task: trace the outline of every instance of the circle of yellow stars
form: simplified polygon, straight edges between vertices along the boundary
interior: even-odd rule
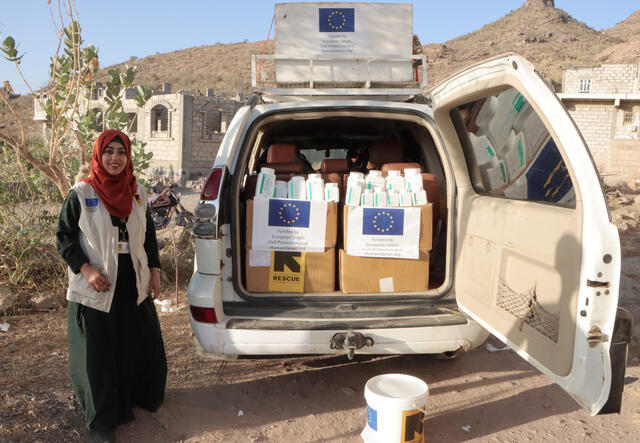
[[[346,24],[347,20],[343,13],[341,11],[335,10],[329,14],[328,19],[328,23],[332,30],[339,30],[343,28]],[[335,16],[337,16],[335,21],[341,21],[341,23],[337,24],[334,25],[333,21]]]
[[[385,211],[381,211],[373,217],[373,227],[379,232],[383,232],[381,233],[392,231],[394,222],[393,217],[390,213]],[[382,218],[384,216],[388,217],[387,222],[388,220],[388,223],[386,227],[379,226],[378,217]]]
[[[300,214],[299,208],[294,204],[290,203],[286,203],[281,206],[281,207],[278,214],[280,219],[283,223],[291,224],[296,222],[299,218]],[[287,207],[292,207],[296,212],[295,217],[290,219],[287,218],[285,213],[284,212]]]

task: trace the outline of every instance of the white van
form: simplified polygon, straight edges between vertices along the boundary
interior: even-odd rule
[[[512,53],[475,65],[443,81],[427,95],[373,92],[369,90],[273,90],[251,97],[230,124],[195,211],[195,270],[188,289],[191,326],[204,351],[224,356],[247,355],[355,353],[378,354],[429,353],[451,357],[480,346],[491,332],[562,387],[592,414],[619,410],[631,321],[621,313],[616,320],[621,258],[618,230],[611,222],[598,175],[584,141],[557,96],[550,90],[528,61]],[[254,282],[268,280],[275,253],[250,249],[251,224],[257,203],[255,185],[262,167],[271,168],[282,182],[294,175],[321,174],[325,182],[338,182],[341,193],[335,216],[330,210],[325,225],[338,221],[333,247],[306,255],[306,278],[328,263],[330,271],[313,287],[306,285],[298,292],[277,291]],[[349,257],[344,225],[353,209],[344,204],[345,185],[351,172],[402,170],[419,167],[430,208],[428,216],[431,238],[418,259]]]

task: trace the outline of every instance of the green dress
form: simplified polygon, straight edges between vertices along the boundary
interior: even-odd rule
[[[134,419],[132,408],[136,405],[154,413],[163,401],[167,374],[167,362],[158,317],[151,297],[147,297],[141,304],[137,306],[137,292],[134,268],[129,254],[119,254],[117,282],[110,312],[106,313],[74,302],[68,302],[68,336],[70,375],[73,389],[84,411],[87,427],[93,431],[106,432],[114,430],[117,425],[126,423]],[[78,221],[80,216],[81,206],[76,193],[71,189],[63,205],[56,234],[58,250],[72,271],[78,273],[82,264],[88,261],[80,245]],[[147,208],[147,226],[144,245],[150,267],[160,267],[156,236],[150,213]],[[112,223],[120,228],[120,241],[128,241],[125,223],[112,215]]]

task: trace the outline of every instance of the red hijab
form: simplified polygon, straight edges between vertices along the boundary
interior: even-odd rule
[[[90,177],[83,179],[82,181],[89,183],[94,189],[110,214],[117,217],[124,218],[130,215],[133,202],[133,198],[137,193],[137,183],[134,174],[133,165],[131,157],[131,143],[127,135],[118,130],[110,129],[101,133],[95,143],[91,163],[91,170]],[[114,139],[119,139],[124,146],[127,154],[127,162],[123,171],[117,175],[112,175],[107,172],[102,163],[102,157],[104,150]]]

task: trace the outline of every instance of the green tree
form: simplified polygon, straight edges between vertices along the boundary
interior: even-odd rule
[[[17,124],[11,127],[0,124],[0,141],[12,148],[19,156],[27,161],[52,181],[62,195],[66,195],[75,178],[77,171],[90,160],[93,141],[101,129],[92,103],[94,80],[99,68],[98,53],[93,45],[85,46],[81,36],[81,29],[74,0],[57,0],[58,21],[55,22],[59,49],[51,59],[49,84],[46,90],[46,98],[39,103],[46,114],[47,130],[44,135],[48,156],[44,159],[37,155],[29,141],[28,127],[9,99],[9,92],[6,88],[0,91],[0,106],[6,107]],[[106,108],[103,112],[103,127],[128,131],[133,123],[124,109],[122,101],[125,89],[133,86],[137,68],[127,66],[124,73],[117,69],[109,69],[105,97]],[[4,58],[14,64],[31,93],[36,95],[21,73],[20,64],[24,54],[20,54],[15,39],[10,36],[5,38],[0,49]],[[134,164],[138,173],[148,166],[151,153],[145,153],[143,142],[133,139]],[[147,86],[137,86],[136,105],[141,108],[151,96],[151,88]]]

